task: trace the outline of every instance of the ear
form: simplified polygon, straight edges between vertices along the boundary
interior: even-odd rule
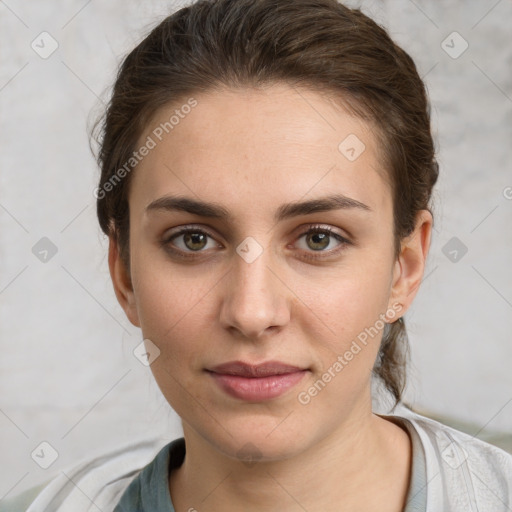
[[[140,327],[134,292],[130,276],[121,258],[118,244],[111,235],[109,238],[109,252],[108,259],[110,275],[112,280],[115,293],[119,303],[123,309],[130,322],[137,327]]]
[[[395,304],[401,304],[403,309],[400,310],[402,315],[408,310],[415,297],[421,283],[423,276],[431,240],[432,220],[432,214],[427,210],[420,210],[416,216],[415,227],[413,231],[409,236],[402,240],[400,253],[394,265],[392,287],[388,307],[392,307]]]

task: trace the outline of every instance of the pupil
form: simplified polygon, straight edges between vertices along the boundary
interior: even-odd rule
[[[311,235],[310,234],[310,239],[312,239],[314,244],[320,244],[320,249],[324,248],[328,245],[328,241],[329,235],[328,235],[324,233],[315,233]],[[315,240],[319,238],[320,238],[320,242],[319,242]]]
[[[188,242],[191,241],[193,245],[199,244],[201,246],[199,247],[190,247],[188,248],[195,249],[199,249],[203,247],[204,247],[205,235],[198,233],[193,233],[191,234],[189,233],[185,235],[185,243],[188,247]],[[200,242],[202,241],[203,243]]]

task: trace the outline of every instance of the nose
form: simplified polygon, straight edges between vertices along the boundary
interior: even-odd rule
[[[269,249],[265,248],[261,254],[253,261],[249,262],[237,253],[234,255],[232,268],[224,280],[224,284],[220,316],[220,323],[226,329],[238,334],[238,336],[253,340],[259,339],[266,333],[279,330],[289,322],[290,316],[291,292],[284,283],[284,279],[279,274]]]

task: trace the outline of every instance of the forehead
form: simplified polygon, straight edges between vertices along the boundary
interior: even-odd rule
[[[264,88],[224,89],[194,96],[195,105],[192,109],[184,106],[190,104],[190,98],[161,108],[156,112],[139,141],[139,146],[152,139],[154,146],[136,167],[130,192],[130,201],[135,200],[141,208],[163,194],[181,193],[219,201],[219,196],[242,206],[255,206],[274,201],[281,203],[284,195],[290,201],[297,200],[307,194],[313,196],[339,192],[367,204],[378,210],[387,208],[391,200],[386,173],[382,167],[381,151],[372,125],[350,114],[338,103],[316,91],[291,87],[284,84],[277,84]]]

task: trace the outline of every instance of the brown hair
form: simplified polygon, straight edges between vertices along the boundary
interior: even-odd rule
[[[432,189],[438,177],[438,167],[430,127],[430,106],[424,85],[410,56],[393,42],[384,29],[357,9],[350,9],[334,0],[201,0],[179,10],[159,23],[140,44],[126,56],[119,69],[107,111],[94,128],[100,130],[98,160],[101,170],[97,198],[97,214],[102,231],[119,244],[121,256],[129,272],[129,208],[127,199],[131,173],[115,173],[130,161],[138,141],[151,118],[161,106],[182,101],[192,95],[228,87],[252,87],[282,83],[332,93],[354,114],[372,123],[380,143],[383,161],[393,194],[395,255],[399,254],[401,239],[413,232],[416,213],[423,208],[428,210]],[[374,371],[398,403],[405,386],[408,341],[404,320],[400,318],[386,327]]]

